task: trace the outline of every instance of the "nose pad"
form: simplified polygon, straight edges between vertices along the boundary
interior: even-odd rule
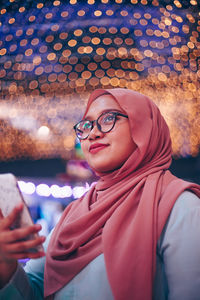
[[[98,128],[96,122],[95,123],[92,129],[93,130],[91,130],[89,135],[88,138],[91,139],[97,138],[103,136],[103,134]]]

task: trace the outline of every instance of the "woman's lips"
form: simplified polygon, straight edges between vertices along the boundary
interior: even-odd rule
[[[93,154],[94,154],[100,151],[101,150],[102,150],[110,145],[107,144],[95,143],[96,144],[92,144],[89,149],[89,152]]]

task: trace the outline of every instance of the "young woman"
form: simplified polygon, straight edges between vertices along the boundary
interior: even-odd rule
[[[110,90],[96,90],[91,95],[83,118],[74,128],[79,139],[86,159],[100,179],[84,196],[70,204],[65,210],[59,222],[45,242],[46,259],[43,253],[31,254],[28,249],[43,242],[42,237],[30,242],[17,241],[40,229],[35,226],[10,231],[9,228],[22,208],[16,208],[6,219],[1,216],[0,227],[0,280],[1,284],[0,299],[43,299],[43,289],[45,299],[102,300],[196,300],[200,298],[200,186],[184,181],[174,176],[167,170],[171,163],[171,142],[168,128],[156,105],[145,96],[127,89],[114,89]],[[38,258],[28,262],[24,271],[17,263],[17,258]]]

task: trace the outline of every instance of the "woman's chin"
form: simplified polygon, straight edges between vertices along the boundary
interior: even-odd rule
[[[111,167],[110,165],[108,166],[104,166],[100,165],[102,166],[96,166],[92,167],[93,171],[98,175],[98,173],[104,173],[108,174],[111,173],[116,170],[120,168],[121,164],[119,167]]]

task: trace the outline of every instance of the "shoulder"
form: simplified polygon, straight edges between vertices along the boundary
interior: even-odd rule
[[[192,192],[188,190],[186,190],[178,197],[174,205],[168,220],[168,224],[170,225],[171,223],[171,226],[173,222],[188,216],[193,212],[195,211],[199,211],[200,214],[200,199],[197,195]]]
[[[200,291],[200,279],[199,272],[200,250],[200,198],[190,191],[186,190],[178,197],[176,201],[160,238],[157,245],[157,258],[163,268],[166,281],[168,299],[196,300],[199,299]]]
[[[169,219],[169,221],[175,217],[179,216],[182,217],[197,208],[197,209],[200,208],[200,199],[197,195],[192,192],[188,190],[186,190],[178,197],[174,205],[171,213]]]
[[[200,235],[200,198],[192,192],[188,190],[186,190],[178,197],[174,205],[167,222],[163,230],[160,238],[158,244],[162,248],[176,240],[177,242],[181,239],[185,239],[189,235],[194,236],[194,231]]]

